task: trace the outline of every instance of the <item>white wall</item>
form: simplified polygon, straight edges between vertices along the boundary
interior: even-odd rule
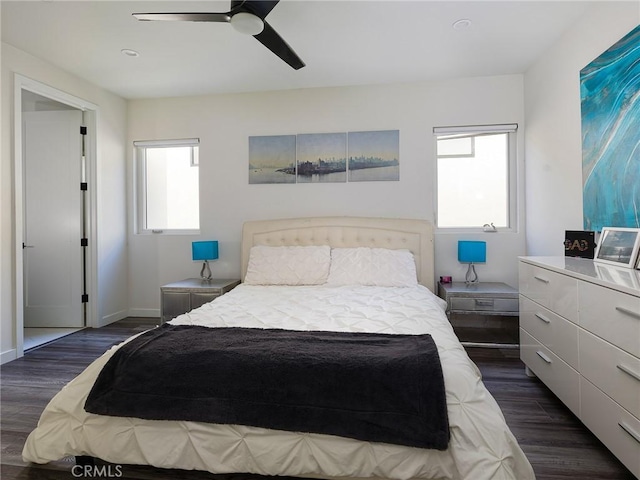
[[[5,283],[5,276],[1,273],[8,269],[5,263],[6,259],[4,254],[5,248],[5,237],[2,226],[4,217],[5,201],[5,196],[1,193],[4,186],[4,170],[3,163],[0,163],[0,365],[12,357],[14,350],[10,341],[3,341],[4,335],[11,335],[12,330],[9,328],[5,329],[1,327],[4,309],[7,304],[5,298],[4,291],[7,289]],[[3,75],[0,74],[0,118],[4,125],[4,118],[1,112],[4,111],[3,106],[3,101],[1,93],[4,91],[3,86]],[[4,156],[5,135],[4,131],[0,131],[0,159],[3,154]],[[1,27],[2,23],[1,14],[2,9],[0,7],[0,35],[1,33]],[[2,59],[2,48],[0,48],[0,64]],[[8,352],[4,355],[3,356],[3,352]]]
[[[576,25],[565,34],[525,75],[525,107],[527,126],[525,138],[526,172],[526,211],[527,251],[528,255],[564,255],[563,245],[565,230],[583,230],[582,203],[582,158],[579,71],[640,23],[640,1],[595,4]]]
[[[526,164],[527,254],[561,254],[565,229],[582,229],[581,158],[579,95],[579,70],[640,22],[640,4],[634,1],[597,4],[524,75],[465,79],[437,83],[305,90],[136,101],[129,102],[127,131],[125,101],[6,44],[2,44],[2,118],[0,182],[0,354],[15,348],[14,313],[13,200],[12,113],[14,71],[100,105],[98,169],[99,273],[99,323],[107,323],[127,313],[158,316],[160,284],[198,274],[199,266],[190,262],[190,242],[196,238],[219,239],[222,257],[212,265],[216,277],[239,275],[239,245],[242,222],[251,219],[315,215],[374,215],[433,219],[434,146],[431,131],[432,126],[513,122],[521,124],[518,132],[520,181]],[[248,135],[260,135],[332,132],[381,129],[400,129],[401,181],[343,184],[247,185]],[[140,236],[133,234],[133,217],[128,218],[128,238],[124,234],[124,215],[132,210],[132,199],[124,200],[133,191],[132,140],[193,137],[201,138],[201,176],[202,234],[198,237],[176,236]],[[482,279],[517,284],[516,257],[525,252],[522,224],[516,234],[436,235],[436,276],[447,274],[461,279],[465,269],[455,261],[455,248],[458,238],[488,240],[488,263],[477,268]],[[126,259],[127,239],[130,243],[128,267]],[[127,300],[127,281],[132,287]]]
[[[133,315],[158,315],[160,285],[198,274],[200,267],[190,260],[190,242],[198,238],[220,240],[220,260],[211,263],[215,277],[237,277],[240,271],[240,240],[242,224],[245,220],[320,215],[352,215],[433,219],[434,149],[432,130],[433,126],[517,123],[523,128],[523,81],[521,75],[465,79],[435,83],[333,88],[129,101],[129,144],[136,140],[200,137],[201,236],[136,236],[130,219],[130,308]],[[248,185],[248,136],[264,135],[381,130],[397,128],[400,132],[400,181],[333,184]],[[522,233],[465,235],[466,239],[482,238],[488,241],[488,263],[477,268],[483,280],[503,280],[515,286],[517,279],[517,256],[524,253],[524,237]],[[455,250],[460,235],[441,234],[436,237],[436,276],[447,274],[462,280],[466,269],[457,262]],[[130,153],[129,172],[134,172]]]
[[[127,310],[126,201],[126,104],[125,100],[69,74],[8,44],[1,43],[1,117],[2,121],[1,134],[2,140],[0,168],[0,270],[0,359],[4,362],[15,356],[16,342],[15,268],[16,262],[14,247],[16,219],[14,213],[14,168],[13,124],[14,100],[14,74],[17,73],[99,106],[97,121],[97,195],[98,249],[97,253],[99,265],[95,280],[98,286],[97,311],[96,325],[102,325],[126,316]]]

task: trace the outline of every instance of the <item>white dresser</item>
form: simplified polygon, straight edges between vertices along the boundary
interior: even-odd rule
[[[620,460],[636,477],[640,477],[640,271],[601,264],[591,260],[568,257],[520,257],[519,268],[520,335],[521,357],[527,368],[549,387]]]

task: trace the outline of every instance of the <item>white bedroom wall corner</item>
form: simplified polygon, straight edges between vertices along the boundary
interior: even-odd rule
[[[127,204],[127,100],[114,96],[109,103],[109,109],[101,109],[98,119],[99,124],[97,141],[99,145],[97,162],[99,173],[95,190],[97,204],[98,244],[97,254],[99,295],[95,303],[98,310],[96,317],[97,328],[127,317],[129,296],[127,224],[128,219]]]
[[[526,246],[528,255],[563,255],[564,230],[583,230],[582,205],[582,160],[579,71],[585,66],[640,23],[640,2],[634,1],[594,2],[576,24],[555,43],[525,75],[525,107],[527,126],[525,137],[526,175]]]
[[[3,225],[2,221],[3,203],[2,195],[0,193],[0,272],[4,271],[3,264]],[[3,292],[3,277],[0,273],[0,319],[4,318],[3,317],[3,296],[1,292]],[[4,111],[1,107],[2,101],[2,81],[4,75],[0,74],[0,112]],[[0,345],[0,365],[11,360],[5,360],[5,355]],[[4,140],[3,135],[0,134],[0,159],[2,156]],[[0,166],[0,186],[2,186],[3,170],[1,163]],[[0,64],[1,66],[2,52],[2,46],[0,43]],[[1,36],[1,14],[2,10],[0,7],[0,38]],[[2,324],[2,321],[0,320],[0,325]],[[0,327],[0,332],[2,331]]]
[[[93,296],[102,303],[100,307],[96,305],[94,315],[94,324],[99,323],[101,318],[127,308],[126,253],[126,210],[116,195],[124,195],[126,178],[123,152],[126,136],[126,100],[57,68],[12,46],[2,43],[2,116],[1,183],[0,194],[2,198],[0,214],[0,255],[3,267],[0,273],[2,284],[0,308],[0,353],[16,348],[15,339],[16,286],[14,278],[15,261],[14,256],[15,217],[12,204],[13,186],[12,170],[13,160],[12,148],[13,142],[13,75],[18,74],[57,90],[99,106],[101,119],[96,120],[97,144],[96,162],[98,179],[108,179],[107,183],[112,193],[98,185],[96,202],[98,210],[96,221],[101,227],[97,230],[109,229],[111,233],[107,238],[95,239],[101,260],[116,263],[120,267],[96,271],[97,294]],[[122,185],[120,189],[112,187]]]
[[[13,262],[12,257],[13,239],[12,197],[13,193],[12,182],[12,160],[11,140],[12,130],[10,126],[12,122],[13,82],[9,69],[5,67],[6,46],[3,42],[0,46],[1,73],[0,78],[1,137],[0,150],[0,286],[0,351],[2,356],[0,359],[3,363],[16,357],[12,283],[13,273]]]

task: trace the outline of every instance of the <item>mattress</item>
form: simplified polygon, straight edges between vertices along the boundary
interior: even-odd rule
[[[144,464],[162,468],[196,469],[217,473],[243,472],[259,474],[325,478],[344,478],[506,480],[535,479],[531,466],[508,427],[497,404],[482,382],[480,373],[459,342],[444,313],[444,302],[425,287],[325,286],[265,286],[241,285],[223,296],[173,320],[172,324],[214,327],[242,327],[400,334],[430,334],[435,341],[442,364],[451,436],[449,448],[443,451],[361,441],[330,435],[281,431],[248,426],[213,424],[184,421],[159,421],[94,415],[84,411],[85,400],[99,372],[118,346],[106,352],[60,391],[45,409],[36,429],[29,435],[23,450],[24,461],[44,463],[72,455],[93,456],[115,464]]]

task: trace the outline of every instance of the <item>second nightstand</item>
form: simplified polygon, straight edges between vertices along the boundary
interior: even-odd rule
[[[497,282],[484,282],[468,285],[464,282],[454,282],[452,283],[438,283],[438,295],[447,302],[447,316],[451,319],[453,314],[513,317],[517,317],[519,313],[519,302],[517,290],[503,283]],[[500,348],[505,347],[517,348],[517,344],[509,344],[489,342],[461,342],[466,346],[476,346]],[[515,330],[517,334],[517,318],[516,320]]]
[[[161,323],[168,321],[179,315],[194,309],[228,292],[238,285],[240,281],[236,279],[213,279],[209,281],[203,280],[199,278],[191,278],[161,286]]]

